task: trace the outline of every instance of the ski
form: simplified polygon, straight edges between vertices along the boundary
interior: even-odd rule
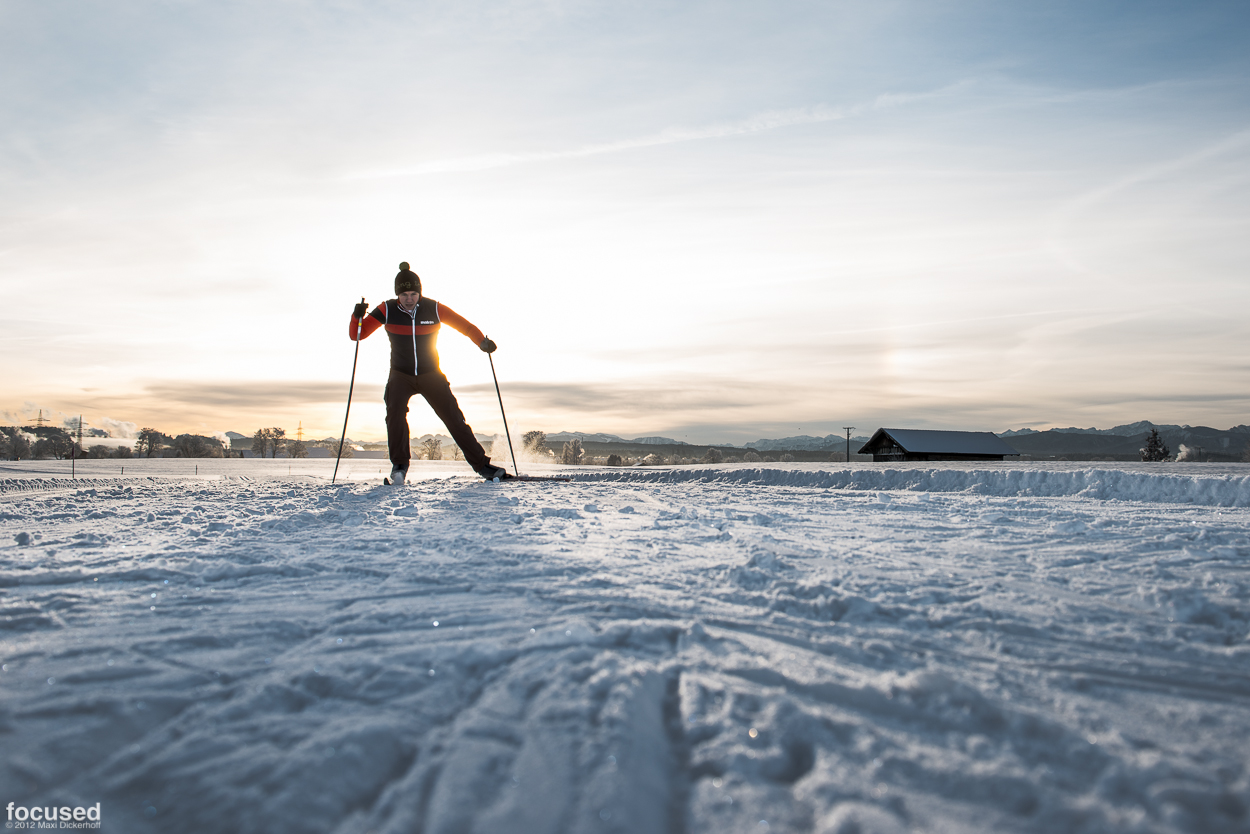
[[[487,481],[487,483],[501,483],[510,481],[527,482],[571,482],[572,478],[561,476],[536,476],[523,475],[519,476],[511,476],[505,479]],[[389,486],[394,485],[389,477],[383,477],[383,484]]]
[[[531,482],[571,482],[571,477],[559,476],[541,476],[519,475],[511,476],[513,477],[498,481],[493,481],[496,483],[502,483],[508,481]]]
[[[501,484],[511,480],[522,481],[551,481],[562,484],[570,483],[572,479],[559,475],[512,475],[511,478],[507,478],[500,480],[490,480],[485,482],[488,484]],[[382,478],[382,484],[389,486],[395,486],[390,483],[390,478]]]

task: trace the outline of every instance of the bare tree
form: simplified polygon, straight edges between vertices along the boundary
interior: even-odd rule
[[[278,452],[286,447],[287,441],[284,428],[273,427],[269,430],[272,435],[271,457],[275,459]]]
[[[38,440],[34,445],[32,451],[35,458],[45,459],[51,457],[59,460],[67,458],[78,451],[78,447],[66,432],[62,430],[55,433],[50,433]]]
[[[339,440],[332,440],[330,441],[322,441],[313,443],[312,445],[327,449],[333,455],[339,455]],[[350,442],[346,442],[342,445],[341,458],[349,458],[354,456],[354,450]]]
[[[0,431],[0,459],[15,460],[29,459],[32,455],[32,450],[30,442],[26,435],[17,427],[2,427]]]
[[[424,458],[433,461],[442,459],[442,445],[440,440],[436,436],[431,436],[421,442],[420,447]]]
[[[271,437],[271,430],[266,428],[261,428],[253,435],[252,452],[259,457],[265,457],[268,450]]]
[[[564,443],[561,454],[561,463],[568,465],[576,465],[582,462],[584,455],[584,451],[580,439],[575,438]]]
[[[276,427],[258,429],[253,437],[252,452],[260,457],[268,456],[275,459],[278,452],[286,447],[287,441],[284,429]]]
[[[182,434],[173,439],[170,445],[174,448],[180,457],[223,457],[224,453],[221,441],[214,437],[186,434]]]
[[[287,447],[288,455],[292,458],[307,458],[308,454],[307,445],[301,441],[297,440],[288,441]]]
[[[527,432],[523,435],[522,442],[522,446],[524,451],[534,456],[544,455],[547,452],[545,432],[535,430]]]
[[[135,451],[141,457],[152,457],[154,453],[163,443],[165,436],[159,431],[150,427],[145,427],[140,430],[137,439]]]
[[[756,451],[752,450],[747,452],[743,455],[743,462],[761,462],[762,460],[761,456]]]
[[[623,458],[618,454],[610,454],[607,458],[606,465],[611,466],[623,466]]]
[[[710,447],[701,459],[702,463],[712,464],[721,463],[724,457],[723,453],[718,449]]]
[[[266,454],[275,459],[279,451],[286,448],[286,429],[275,428],[263,429],[256,429],[256,434],[251,435],[251,452],[259,458],[263,458]]]

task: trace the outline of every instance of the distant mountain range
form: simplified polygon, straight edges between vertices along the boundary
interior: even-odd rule
[[[613,443],[632,443],[648,445],[692,445],[687,442],[658,436],[639,437],[631,440],[613,434],[574,432],[563,431],[547,434],[545,439],[550,442],[565,442],[576,439],[584,442]]]
[[[1019,452],[1032,457],[1067,457],[1075,459],[1088,459],[1102,457],[1114,459],[1136,459],[1152,428],[1156,429],[1173,455],[1180,454],[1182,445],[1190,450],[1190,459],[1240,461],[1250,443],[1250,426],[1241,425],[1225,430],[1202,426],[1155,425],[1146,420],[1105,430],[1069,428],[1040,431],[1025,429],[1004,432],[998,435]]]
[[[843,435],[831,435],[820,437],[804,435],[773,439],[761,439],[740,445],[730,443],[695,444],[660,436],[651,436],[628,439],[612,434],[595,434],[579,432],[558,432],[547,435],[547,440],[553,442],[563,442],[577,438],[585,442],[646,444],[651,445],[711,445],[720,448],[741,448],[768,451],[800,450],[807,451],[844,450],[847,438]],[[852,436],[851,441],[854,452],[871,438],[864,436]]]
[[[1047,431],[1056,433],[1077,434],[1115,435],[1129,437],[1149,432],[1152,428],[1160,431],[1181,432],[1194,427],[1163,424],[1154,424],[1148,421],[1140,421],[1136,423],[1117,426],[1110,429],[1084,428],[1071,427],[1067,428],[1055,428]],[[1024,435],[1045,433],[1029,428],[1023,428],[1018,430],[1010,430],[997,434],[1003,438]],[[1235,432],[1246,427],[1235,427],[1228,432]]]
[[[844,450],[847,442],[845,435],[830,434],[824,437],[801,435],[775,439],[761,439],[743,444],[744,448],[750,448],[761,451],[800,450],[814,451],[835,450]],[[851,437],[852,453],[857,452],[860,447],[869,441],[870,437],[859,435]]]

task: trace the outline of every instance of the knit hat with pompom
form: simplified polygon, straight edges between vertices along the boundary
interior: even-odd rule
[[[405,292],[409,292],[414,291],[421,294],[421,281],[418,275],[410,270],[410,266],[406,261],[399,264],[399,271],[395,277],[395,292],[397,296]]]

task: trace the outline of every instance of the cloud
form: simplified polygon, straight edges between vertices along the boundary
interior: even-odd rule
[[[25,401],[20,409],[0,411],[0,416],[6,425],[28,425],[34,423],[41,415],[46,425],[55,425],[59,424],[69,427],[70,421],[78,419],[76,415],[71,415],[61,410],[40,406],[37,402]]]
[[[643,414],[679,410],[720,409],[756,407],[760,399],[760,388],[745,383],[720,380],[683,380],[658,380],[649,385],[634,383],[617,384],[599,383],[512,382],[506,385],[505,400],[516,400],[533,409],[579,411],[601,418],[604,413],[627,416],[634,419]],[[458,386],[455,391],[467,395],[493,396],[496,392],[492,383]]]
[[[231,408],[253,410],[273,409],[310,404],[333,403],[346,403],[347,387],[338,382],[272,380],[268,381],[213,382],[209,381],[196,383],[172,381],[150,384],[144,388],[148,396],[170,403],[209,408]],[[357,383],[352,396],[363,399],[381,400],[383,386]]]
[[[58,409],[43,407],[36,403],[27,400],[20,409],[0,411],[0,422],[6,425],[31,425],[41,413],[47,425],[58,425],[71,430],[77,430],[79,413],[70,414]],[[137,435],[137,425],[133,422],[104,417],[96,418],[84,413],[82,416],[84,428],[100,428],[106,430],[112,438],[131,439]]]
[[[526,153],[499,153],[435,160],[406,168],[360,172],[346,176],[346,180],[380,179],[475,171],[525,164],[589,157],[651,147],[764,132],[787,127],[836,121],[878,110],[900,106],[921,100],[947,94],[964,83],[916,94],[882,94],[870,102],[846,108],[833,108],[822,104],[809,107],[762,111],[739,120],[693,127],[670,127],[658,133],[633,138],[563,150]]]
[[[138,427],[136,423],[129,421],[116,420],[108,417],[104,417],[92,422],[109,432],[111,436],[118,438],[132,439],[137,437]]]
[[[1250,128],[1244,128],[1217,141],[1178,157],[1151,165],[1119,178],[1113,182],[1083,194],[1066,205],[1061,210],[1060,215],[1065,222],[1078,219],[1080,212],[1116,194],[1141,184],[1169,176],[1214,158],[1244,149],[1250,142]]]
[[[1050,217],[1046,245],[1052,258],[1090,285],[1092,279],[1123,289],[1137,285],[1158,266],[1182,258],[1201,267],[1185,277],[1185,282],[1217,280],[1223,270],[1211,270],[1212,258],[1222,251],[1235,262],[1244,258],[1244,247],[1229,233],[1228,213],[1241,210],[1239,205],[1220,202],[1234,192],[1228,184],[1250,149],[1250,128],[1243,127],[1213,142],[1207,141],[1196,149],[1138,168],[1096,188],[1088,189],[1059,206]],[[1132,281],[1120,276],[1134,273]],[[1139,259],[1144,262],[1140,267],[1132,262]]]
[[[1052,424],[1111,426],[1148,418],[1156,423],[1231,424],[1224,414],[1243,413],[1250,404],[1250,395],[1219,388],[1217,380],[1196,381],[1190,393],[1162,390],[1147,393],[1129,383],[1092,379],[1063,388],[1050,387],[1040,400],[1035,376],[1012,377],[984,385],[936,385],[838,376],[818,370],[803,384],[760,372],[735,377],[695,373],[591,382],[517,381],[504,384],[502,392],[515,441],[526,429],[600,431],[626,436],[662,435],[694,442],[744,442],[769,437],[839,434],[843,425],[855,425],[862,434],[884,425],[918,428],[1001,430],[1026,426],[1045,428]],[[310,437],[337,436],[346,392],[341,382],[295,381],[217,381],[201,384],[173,380],[150,383],[144,390],[83,402],[84,413],[116,413],[123,408],[143,422],[168,432],[221,435],[206,425],[232,424],[237,428],[276,424],[291,427],[301,415]],[[488,432],[501,430],[493,382],[454,387],[472,426]],[[382,437],[381,385],[357,385],[349,433],[357,437]],[[417,398],[410,418],[415,434],[441,429],[432,413]],[[135,423],[106,416],[88,421],[118,434],[134,433]]]

